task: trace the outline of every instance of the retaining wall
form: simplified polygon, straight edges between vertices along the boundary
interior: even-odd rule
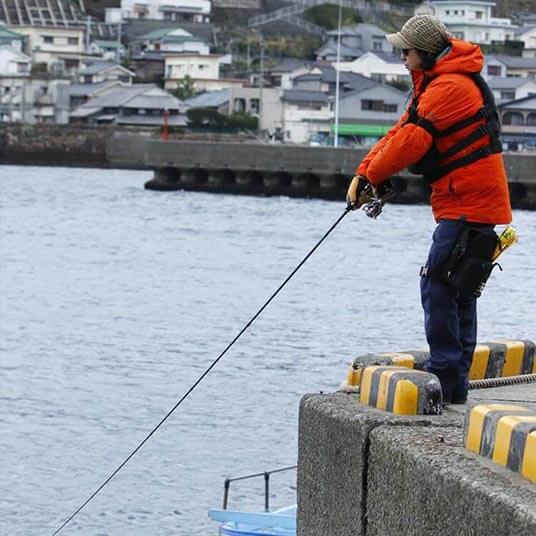
[[[383,536],[393,534],[423,536],[435,535],[452,536],[468,535],[475,536],[527,536],[536,534],[536,487],[516,474],[475,455],[464,448],[463,414],[447,410],[442,416],[398,416],[359,404],[357,394],[338,393],[330,395],[305,395],[300,406],[298,468],[298,536]]]

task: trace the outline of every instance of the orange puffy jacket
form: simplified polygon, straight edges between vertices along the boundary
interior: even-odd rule
[[[418,115],[430,121],[436,129],[443,130],[475,114],[483,105],[483,97],[475,82],[466,75],[459,73],[479,73],[483,66],[483,56],[478,46],[459,39],[451,39],[451,49],[438,60],[430,71],[412,71],[414,93],[418,99]],[[452,171],[432,184],[431,204],[435,219],[457,219],[464,216],[468,221],[495,224],[507,224],[512,218],[506,174],[501,153],[493,154]],[[407,111],[392,129],[369,152],[358,167],[355,173],[365,176],[372,184],[377,185],[408,166],[417,162],[427,153],[433,143],[432,135],[423,128],[413,123],[406,124],[408,117]],[[485,122],[482,120],[452,134],[437,139],[436,144],[440,152],[445,151]],[[460,158],[491,142],[488,134],[452,157],[447,162]],[[425,74],[433,78],[423,93],[422,87]]]

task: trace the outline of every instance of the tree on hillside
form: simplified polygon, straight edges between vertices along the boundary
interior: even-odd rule
[[[325,4],[313,7],[305,11],[303,15],[304,19],[312,23],[329,30],[337,29],[338,25],[338,6],[331,4]],[[356,24],[363,21],[362,20],[361,16],[353,10],[348,8],[342,8],[341,13],[341,20],[342,26],[346,26]]]

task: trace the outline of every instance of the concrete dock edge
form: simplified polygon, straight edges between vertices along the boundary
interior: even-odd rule
[[[298,495],[297,536],[388,536],[392,535],[437,536],[510,536],[527,536],[536,534],[536,486],[516,473],[471,452],[464,445],[464,407],[448,409],[441,415],[399,416],[360,404],[358,393],[334,393],[305,395],[300,404],[297,488]],[[498,396],[497,389],[487,389],[492,393],[479,396]],[[512,388],[501,388],[507,397]],[[521,397],[530,397],[525,388]]]

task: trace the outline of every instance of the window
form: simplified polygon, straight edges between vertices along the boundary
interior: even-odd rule
[[[500,95],[501,100],[514,100],[515,98],[515,91],[502,91],[501,90]]]
[[[79,38],[77,37],[68,37],[68,44],[71,45],[78,45],[79,43]]]
[[[382,100],[377,100],[363,99],[361,102],[361,110],[370,111],[375,111],[389,113],[397,113],[397,104],[387,104]]]
[[[43,42],[49,44],[53,44],[54,42],[54,37],[52,36],[43,35],[42,38],[43,38]]]
[[[477,20],[481,20],[483,17],[483,12],[481,11],[476,11],[475,13],[475,17]]]
[[[374,41],[373,44],[373,50],[376,51],[382,51],[383,49],[383,43],[379,41]]]
[[[454,37],[460,39],[464,39],[464,32],[462,31],[458,32],[452,32]]]
[[[27,72],[28,68],[27,64],[26,63],[18,62],[17,65],[17,73],[23,73]]]
[[[488,65],[487,68],[487,72],[488,76],[501,76],[501,66],[497,65]]]
[[[527,126],[536,126],[536,113],[531,113],[527,116],[527,120],[526,122]]]
[[[522,114],[518,112],[507,112],[503,115],[502,122],[503,125],[522,126],[524,125],[524,119]]]
[[[234,103],[234,111],[237,112],[245,112],[246,104],[245,99],[241,98],[235,98]]]
[[[250,109],[251,113],[255,113],[253,114],[259,113],[259,99],[257,98],[253,98],[251,99],[250,100]]]

